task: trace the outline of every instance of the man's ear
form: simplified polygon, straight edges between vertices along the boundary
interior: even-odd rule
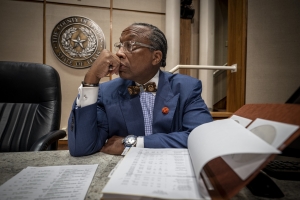
[[[162,52],[160,50],[156,50],[153,52],[153,56],[152,65],[156,65],[160,63],[162,59]]]

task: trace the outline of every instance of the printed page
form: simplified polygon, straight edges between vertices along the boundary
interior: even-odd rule
[[[113,175],[103,190],[104,198],[105,199],[116,197],[121,197],[118,195],[126,195],[131,198],[143,196],[144,197],[160,198],[165,199],[201,199],[197,186],[195,176],[187,149],[156,149],[136,148],[132,147],[126,155],[115,171]]]
[[[240,116],[234,115],[233,114],[230,118],[234,120],[238,123],[242,125],[243,127],[247,127],[252,121],[251,119],[245,118]]]
[[[0,186],[0,190],[1,200],[7,200],[16,199],[20,200],[37,199],[42,200],[57,199],[66,200],[70,199],[75,200],[83,200],[85,196],[98,166],[98,164],[93,165],[82,165],[60,166],[36,167],[28,167],[24,169],[19,173],[15,176]]]
[[[226,155],[231,155],[246,154],[250,153],[257,154],[270,154],[281,153],[277,149],[265,142],[248,130],[234,120],[232,119],[225,119],[223,120],[218,120],[198,126],[190,134],[188,140],[188,147],[193,166],[196,174],[197,179],[200,179],[200,173],[205,164],[214,158]]]
[[[299,126],[278,122],[267,120],[257,118],[247,129],[251,131],[253,135],[257,136],[272,146],[277,149],[299,128]],[[245,180],[250,175],[267,159],[269,155],[243,154],[234,154],[232,155],[228,155],[222,157],[225,162],[237,173],[242,180]]]

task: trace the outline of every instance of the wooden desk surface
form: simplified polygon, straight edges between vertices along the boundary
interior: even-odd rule
[[[101,192],[105,185],[109,179],[108,176],[111,171],[122,157],[123,156],[115,156],[102,153],[97,153],[89,156],[79,157],[71,157],[68,150],[62,150],[60,151],[53,151],[31,152],[2,153],[0,153],[0,186],[15,175],[28,166],[46,166],[69,165],[78,165],[99,164],[86,196],[85,199],[94,200],[99,200],[101,196]],[[290,181],[286,181],[274,180],[281,189],[282,186],[285,190],[282,192],[288,192],[288,199],[297,199],[300,195],[299,189],[300,187],[300,182]],[[253,196],[247,188],[243,188],[232,200],[241,200],[245,199],[250,200],[266,200],[266,198],[260,198]],[[286,200],[285,196],[282,200]]]

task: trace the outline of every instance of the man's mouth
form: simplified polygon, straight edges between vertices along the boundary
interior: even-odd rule
[[[119,71],[121,71],[126,68],[126,65],[124,63],[120,63]]]

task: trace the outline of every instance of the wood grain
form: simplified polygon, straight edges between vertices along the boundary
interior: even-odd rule
[[[180,64],[184,65],[188,65],[190,64],[191,50],[191,19],[180,19],[180,60]],[[190,75],[190,69],[179,69],[179,73],[182,74]]]
[[[247,0],[229,0],[228,3],[228,65],[230,66],[237,63],[237,72],[232,73],[228,69],[227,76],[227,103],[226,110],[229,112],[234,112],[245,104],[245,95],[246,73],[246,50],[247,28]]]

